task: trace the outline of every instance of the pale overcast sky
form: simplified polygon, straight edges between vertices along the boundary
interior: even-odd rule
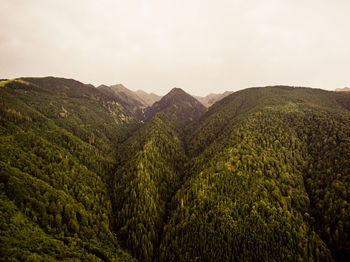
[[[179,87],[192,94],[201,95],[258,86],[282,84],[332,89],[350,86],[350,0],[166,0],[0,0],[0,78],[11,78],[23,76],[56,76],[76,79],[85,83],[110,85],[120,83],[133,90],[141,89],[163,95],[174,87]]]

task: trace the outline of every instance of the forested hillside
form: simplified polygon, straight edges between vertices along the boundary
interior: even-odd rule
[[[142,261],[151,261],[155,258],[162,231],[166,218],[169,203],[172,196],[179,187],[184,175],[187,159],[182,138],[185,125],[198,118],[205,109],[200,103],[180,89],[174,89],[148,110],[154,115],[146,125],[141,128],[121,146],[118,161],[118,169],[115,175],[114,183],[116,220],[118,225],[118,238],[131,253]]]
[[[121,259],[129,260],[130,256],[121,251],[113,231],[112,207],[108,183],[115,167],[116,143],[124,140],[137,124],[133,116],[120,105],[92,87],[73,80],[52,78],[35,78],[0,82],[0,119],[1,123],[0,134],[0,184],[1,188],[0,221],[0,260],[25,261],[53,261],[60,260],[111,261]]]
[[[350,248],[349,232],[350,228],[349,192],[350,174],[350,127],[349,96],[320,90],[286,87],[251,88],[250,89],[234,93],[213,106],[203,117],[190,128],[186,139],[191,168],[189,172],[191,176],[173,198],[171,215],[163,236],[160,248],[160,261],[298,261],[329,261],[333,259],[340,261],[348,261]]]
[[[0,81],[0,188],[0,260],[31,261],[81,260],[88,261],[350,261],[350,94],[346,92],[331,92],[322,90],[281,86],[245,89],[229,95],[207,109],[202,104],[179,88],[174,89],[150,107],[141,110],[135,109],[135,100],[126,93],[123,102],[109,88],[96,88],[74,80],[48,77],[50,78],[25,78]]]

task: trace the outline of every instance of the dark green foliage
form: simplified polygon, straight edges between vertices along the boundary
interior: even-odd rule
[[[152,120],[139,130],[127,141],[123,145],[119,159],[119,167],[115,175],[115,202],[116,218],[118,227],[118,237],[129,250],[131,253],[142,261],[151,261],[159,244],[162,231],[162,227],[166,218],[167,202],[169,202],[172,195],[179,186],[182,178],[182,174],[186,160],[184,151],[184,147],[179,134],[171,123],[166,120],[164,113],[158,113]]]
[[[349,223],[350,219],[348,199],[349,180],[350,114],[346,109],[350,101],[350,97],[342,97],[344,103],[337,103],[340,96],[334,93],[302,88],[279,87],[250,89],[235,93],[216,104],[196,123],[187,132],[187,145],[191,160],[191,176],[173,198],[171,217],[163,236],[160,248],[160,260],[173,261],[281,261],[310,260],[323,261],[332,260],[331,252],[335,260],[344,261],[349,260]]]
[[[131,253],[142,261],[150,261],[157,257],[157,251],[164,224],[167,218],[168,203],[182,181],[185,169],[186,157],[182,138],[185,125],[197,118],[206,110],[199,102],[180,89],[174,89],[145,112],[146,119],[150,121],[129,138],[119,150],[118,169],[115,175],[115,205],[118,234],[118,239],[122,240],[123,244]]]
[[[310,158],[309,158],[305,174],[306,184],[312,205],[310,212],[315,219],[314,223],[317,230],[333,252],[335,258],[339,261],[345,261],[350,259],[350,165],[350,118],[349,114],[342,114],[331,112],[321,112],[314,114],[313,119],[307,119],[313,124],[313,128],[308,137]]]
[[[90,98],[78,98],[64,97],[54,88],[45,85],[37,86],[21,80],[15,80],[3,85],[0,89],[0,124],[0,161],[1,211],[1,253],[4,259],[12,258],[21,261],[26,259],[38,261],[73,259],[88,261],[111,261],[130,258],[121,251],[113,233],[112,210],[108,184],[115,165],[115,144],[125,138],[136,123],[133,117],[119,105],[113,101]],[[66,90],[77,88],[62,80],[67,85]],[[78,83],[82,89],[86,86]]]
[[[215,104],[200,118],[205,109],[201,104],[180,89],[174,89],[149,109],[133,111],[148,122],[136,130],[139,125],[132,114],[111,94],[73,80],[52,78],[28,78],[0,82],[0,230],[0,252],[2,260],[27,261],[81,260],[88,261],[132,260],[130,256],[121,250],[120,246],[142,261],[349,261],[350,254],[350,94],[303,88],[281,87],[252,88],[234,93]]]

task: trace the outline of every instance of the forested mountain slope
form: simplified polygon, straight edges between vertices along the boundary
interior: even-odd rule
[[[202,104],[182,90],[175,88],[151,107],[141,108],[127,94],[123,101],[110,90],[86,85],[74,80],[49,77],[0,81],[0,260],[23,261],[27,260],[50,261],[62,260],[103,261],[135,260],[144,261],[350,261],[350,94],[345,92],[332,92],[314,89],[280,86],[248,89],[236,92],[222,99],[207,110]]]
[[[157,257],[157,248],[160,242],[160,238],[166,218],[168,208],[167,204],[181,183],[185,172],[185,164],[187,160],[185,153],[183,141],[183,130],[187,124],[197,119],[205,109],[199,102],[180,89],[173,89],[150,109],[153,116],[146,125],[140,129],[122,145],[119,151],[118,167],[115,177],[115,202],[116,218],[118,226],[118,238],[131,253],[142,261],[151,261]]]
[[[119,104],[95,88],[70,79],[48,78],[28,78],[16,80],[2,81],[0,85],[0,185],[1,189],[0,204],[0,257],[6,261],[41,261],[72,260],[97,261],[129,260],[130,256],[121,251],[113,233],[112,208],[108,183],[115,166],[116,143],[123,141],[137,124],[133,116]]]
[[[52,77],[44,77],[42,78],[20,78],[13,82],[10,81],[7,85],[17,84],[21,82],[22,83],[30,83],[32,87],[31,88],[41,92],[50,94],[59,97],[68,98],[84,98],[96,100],[103,100],[101,99],[108,100],[108,96],[107,96],[100,92],[95,87],[91,85],[87,85],[73,79],[69,79]],[[6,83],[6,81],[3,82]]]
[[[234,93],[211,107],[207,113],[188,130],[186,139],[190,163],[190,177],[173,198],[170,218],[162,238],[159,261],[294,261],[298,260],[311,261],[329,261],[333,259],[340,261],[348,261],[350,249],[350,212],[349,208],[350,168],[350,128],[349,95],[304,88],[280,87],[269,87],[248,89]]]

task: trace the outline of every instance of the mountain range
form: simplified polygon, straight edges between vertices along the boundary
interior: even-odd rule
[[[216,94],[212,93],[204,97],[196,96],[195,97],[197,100],[201,102],[204,106],[209,107],[225,97],[233,93],[232,91],[227,91],[221,94]]]
[[[149,94],[142,90],[139,90],[135,92],[137,96],[141,98],[146,104],[146,105],[151,106],[156,102],[160,100],[161,98],[161,96],[156,95],[158,94],[151,93]]]
[[[335,91],[340,92],[350,92],[350,88],[349,87],[345,87],[343,88],[339,88],[335,89]]]
[[[121,85],[93,87],[72,79],[48,77],[44,78],[22,78],[0,81],[0,229],[0,261],[55,261],[59,260],[92,261],[350,261],[350,94],[346,92],[334,92],[318,89],[284,86],[259,87],[200,98],[194,97],[176,87],[163,97],[141,91],[134,92]]]

